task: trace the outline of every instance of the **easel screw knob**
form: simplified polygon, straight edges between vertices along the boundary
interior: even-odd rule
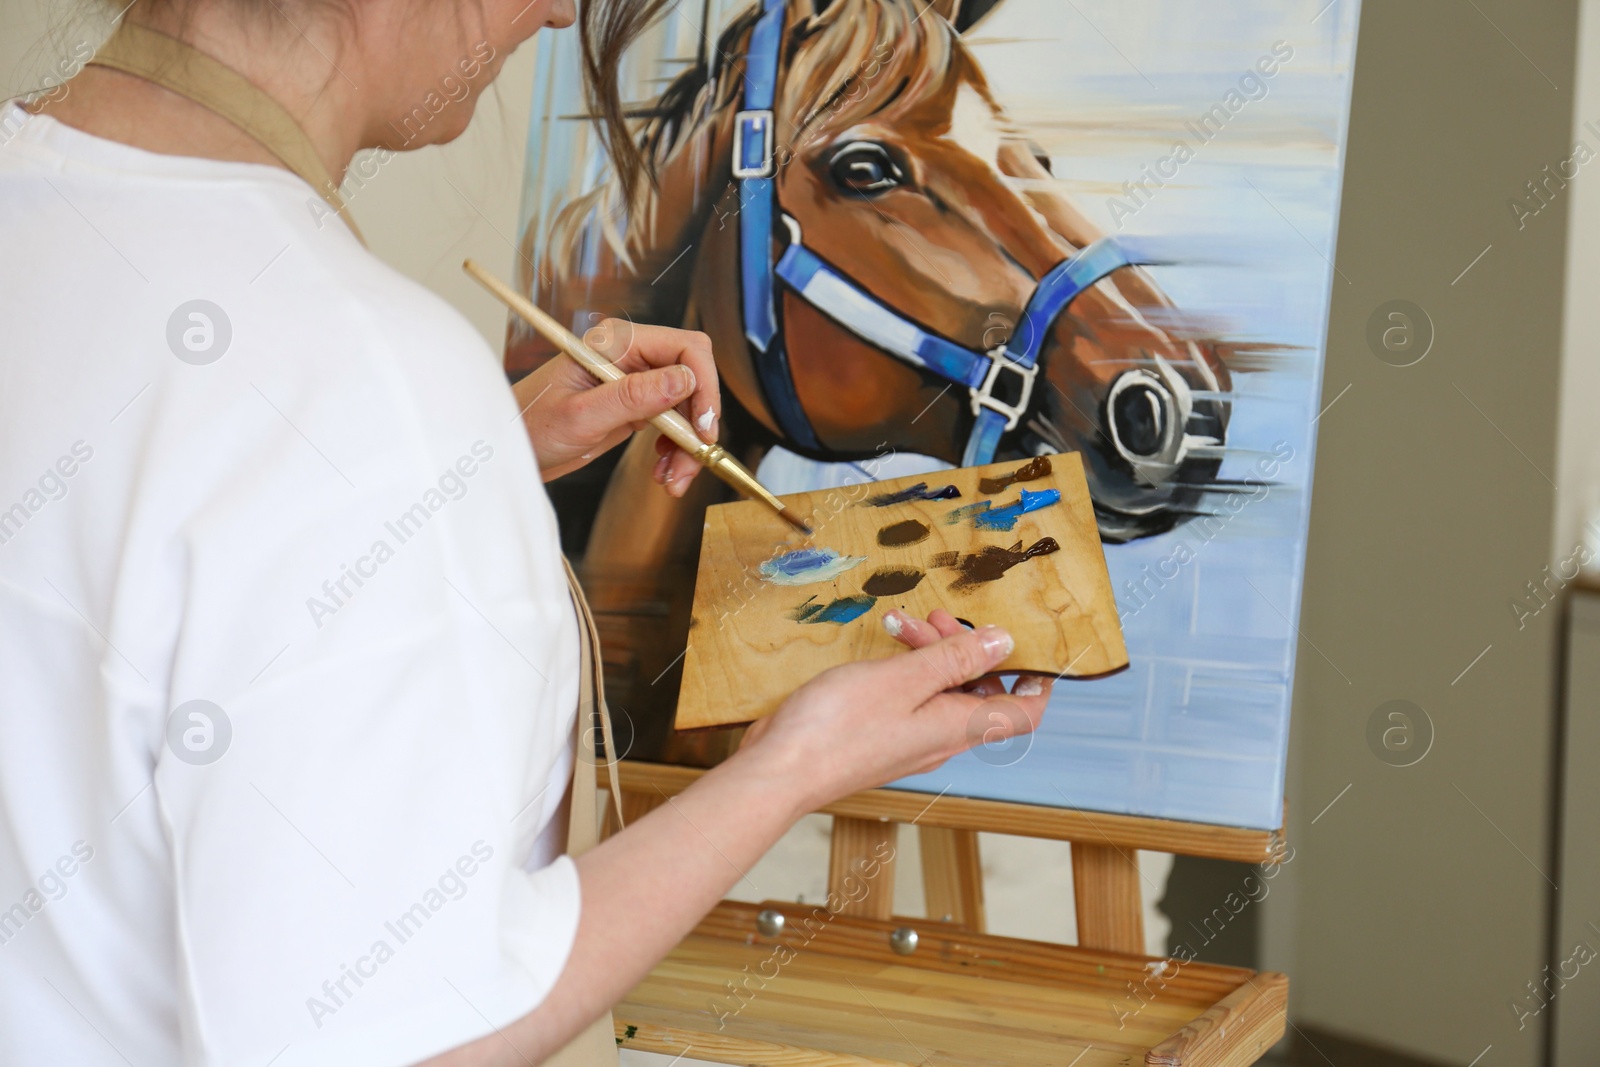
[[[783,932],[786,922],[784,915],[780,912],[773,909],[764,909],[757,915],[756,922],[758,932],[763,936],[769,938],[775,938]]]
[[[916,951],[919,940],[919,934],[911,927],[899,927],[890,934],[889,941],[892,951],[900,955],[910,955]]]

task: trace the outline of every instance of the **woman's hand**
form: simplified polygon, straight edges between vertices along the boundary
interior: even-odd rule
[[[777,713],[749,728],[739,754],[711,769],[685,790],[576,859],[582,900],[576,937],[559,980],[547,998],[530,1014],[430,1064],[502,1064],[513,1067],[546,1059],[637,983],[759,859],[799,817],[842,796],[937,766],[961,750],[1033,729],[1043,713],[1050,682],[1024,677],[1008,696],[996,680],[969,684],[1001,662],[1011,649],[1011,638],[993,626],[970,632],[947,613],[937,610],[925,622],[891,611],[885,626],[913,651],[829,670],[795,692]]]
[[[898,655],[831,668],[795,692],[774,715],[747,729],[740,755],[772,763],[770,773],[799,788],[800,813],[817,809],[845,795],[939,767],[951,757],[981,743],[994,743],[1035,729],[1043,714],[1053,680],[1023,676],[1009,694],[998,677],[973,683],[1005,659],[1014,645],[1009,635],[995,626],[970,631],[941,609],[924,622],[894,610],[885,616],[885,627],[912,650]]]
[[[718,375],[706,334],[607,318],[586,332],[583,340],[628,375],[619,381],[600,383],[569,357],[557,356],[514,385],[514,392],[545,481],[573,471],[647,425],[649,419],[675,407],[686,416],[706,443],[716,442],[720,417]],[[663,436],[655,444],[660,457],[654,477],[673,496],[682,496],[700,467],[689,455]]]

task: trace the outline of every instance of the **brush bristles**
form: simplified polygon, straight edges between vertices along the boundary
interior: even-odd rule
[[[779,515],[792,526],[807,536],[811,536],[815,532],[812,528],[804,519],[791,509],[786,506],[779,509]]]

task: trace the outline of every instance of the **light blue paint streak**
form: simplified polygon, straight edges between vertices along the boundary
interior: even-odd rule
[[[832,580],[836,576],[864,562],[867,558],[843,555],[835,550],[804,548],[783,553],[760,564],[758,570],[764,580],[775,585],[797,586]]]

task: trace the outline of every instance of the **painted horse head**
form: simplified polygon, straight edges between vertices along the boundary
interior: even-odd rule
[[[647,115],[640,137],[656,182],[625,207],[615,187],[598,190],[563,209],[545,243],[543,294],[573,315],[587,309],[697,327],[712,335],[726,392],[782,446],[820,460],[860,459],[892,448],[966,465],[1059,451],[1083,452],[1103,538],[1116,542],[1163,532],[1194,514],[1218,471],[1226,436],[1230,376],[1212,347],[1184,330],[1182,317],[1143,269],[1136,249],[1102,236],[1059,190],[1048,161],[1001,109],[963,36],[996,4],[989,0],[761,0],[730,23],[709,61],[679,76]]]

